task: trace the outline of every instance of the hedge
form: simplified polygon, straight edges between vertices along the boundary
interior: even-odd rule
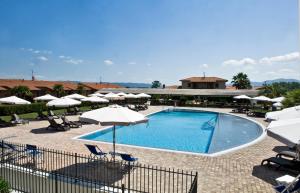
[[[47,110],[45,103],[31,103],[33,104],[23,105],[0,105],[0,116],[10,115],[15,114],[24,114],[28,113],[44,111]]]
[[[9,183],[4,180],[0,178],[0,193],[10,193],[10,185],[8,184]]]

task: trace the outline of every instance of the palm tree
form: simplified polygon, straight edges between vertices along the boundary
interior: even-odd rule
[[[64,92],[65,93],[63,85],[59,84],[55,84],[53,87],[53,90],[57,97],[59,97],[63,96]]]
[[[232,85],[238,89],[251,89],[252,87],[249,79],[247,75],[247,74],[241,72],[231,78],[233,79],[231,83],[234,84]]]
[[[16,95],[18,97],[26,99],[32,96],[32,92],[30,90],[27,86],[17,86],[13,87],[10,91],[10,92],[12,95]]]
[[[85,88],[83,84],[82,83],[78,83],[77,88],[78,94],[84,94],[85,92]]]

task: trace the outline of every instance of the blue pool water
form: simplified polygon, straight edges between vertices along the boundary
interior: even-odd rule
[[[175,110],[173,111],[164,111],[150,115],[149,118],[149,123],[130,126],[117,127],[116,134],[116,141],[120,144],[132,145],[146,147],[172,150],[199,153],[214,153],[247,143],[257,138],[262,132],[260,126],[253,122],[239,117],[229,115],[210,112],[205,112],[181,110]],[[100,131],[80,137],[80,139],[108,142],[112,142],[113,135],[112,128]]]

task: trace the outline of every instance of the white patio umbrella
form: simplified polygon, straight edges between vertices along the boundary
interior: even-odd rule
[[[267,115],[264,117],[268,120],[278,120],[289,119],[300,118],[300,106],[294,106],[296,107],[292,107],[284,109],[280,111],[269,112],[265,114]]]
[[[286,97],[279,97],[271,99],[271,101],[277,103],[277,102],[281,103],[285,98]]]
[[[249,100],[252,98],[246,95],[238,95],[240,96],[235,96],[232,98],[237,99],[249,99]]]
[[[272,105],[275,107],[282,107],[284,105],[280,102],[277,102]]]
[[[146,93],[144,93],[137,94],[138,97],[143,98],[151,98],[151,95],[145,94]]]
[[[265,96],[258,96],[253,98],[252,99],[252,100],[266,102],[271,102],[271,99]]]
[[[299,143],[300,137],[300,118],[296,118],[298,119],[290,119],[286,120],[272,121],[267,128],[267,134],[272,137],[290,146],[293,146]]]
[[[122,97],[116,94],[112,93],[107,93],[109,94],[106,94],[103,98],[110,100],[124,100],[124,97]]]
[[[60,98],[53,100],[47,103],[46,106],[53,107],[69,107],[79,105],[81,104],[81,102],[70,98]]]
[[[90,111],[84,113],[80,116],[80,120],[86,122],[92,123],[95,124],[99,124],[99,123],[103,126],[113,125],[113,150],[114,154],[113,157],[115,157],[115,141],[116,143],[115,134],[115,126],[126,126],[134,124],[143,123],[147,122],[148,118],[144,116],[144,115],[137,112],[131,110],[125,107],[122,107],[118,105],[110,105],[110,106]]]
[[[117,94],[118,96],[125,97],[127,94],[123,92],[121,92]]]
[[[85,96],[75,93],[75,94],[68,95],[63,97],[64,98],[69,98],[77,100],[80,100],[86,98]]]
[[[9,104],[31,104],[29,101],[19,98],[15,96],[11,96],[9,97],[1,98],[0,101],[0,103]]]
[[[39,97],[35,97],[34,100],[37,101],[49,101],[53,100],[58,99],[58,98],[49,94],[47,94]]]
[[[83,99],[81,99],[81,101],[85,101],[95,103],[108,103],[109,101],[109,100],[95,96],[91,96],[93,97],[87,97]]]
[[[91,97],[96,97],[94,96],[98,97],[102,97],[106,96],[100,93],[94,93],[89,95]]]
[[[141,98],[139,97],[138,96],[131,93],[128,94],[124,97],[127,99],[132,99]]]

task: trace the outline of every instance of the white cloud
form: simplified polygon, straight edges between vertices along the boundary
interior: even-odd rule
[[[119,75],[123,75],[123,72],[120,71],[116,73]]]
[[[244,58],[240,60],[237,60],[233,59],[225,61],[221,64],[224,66],[241,66],[248,65],[252,65],[256,64],[256,61],[254,59],[250,58]]]
[[[209,65],[207,64],[202,64],[201,67],[204,68],[208,68]]]
[[[149,67],[153,65],[150,63],[145,64]]]
[[[274,63],[286,63],[291,62],[300,61],[300,53],[298,52],[294,52],[283,55],[276,56],[270,57],[264,57],[257,60],[250,58],[244,58],[240,60],[236,59],[227,60],[222,63],[223,66],[243,66],[259,64],[265,64],[270,65]]]
[[[48,58],[44,56],[40,56],[36,58],[39,60],[42,61],[48,61]]]
[[[299,61],[300,59],[300,53],[298,52],[291,52],[293,53],[289,53],[284,55],[269,57],[265,57],[260,59],[259,62],[259,63],[264,64],[282,63],[289,62]]]
[[[135,65],[137,63],[135,62],[130,62],[127,64],[131,65]]]
[[[83,60],[79,59],[66,59],[68,60],[64,60],[64,62],[72,64],[79,64],[83,63]]]
[[[114,64],[112,60],[106,59],[108,60],[104,60],[104,64],[108,66],[113,65]]]
[[[35,51],[32,52],[36,54],[40,53],[40,51],[39,50],[35,50]]]

